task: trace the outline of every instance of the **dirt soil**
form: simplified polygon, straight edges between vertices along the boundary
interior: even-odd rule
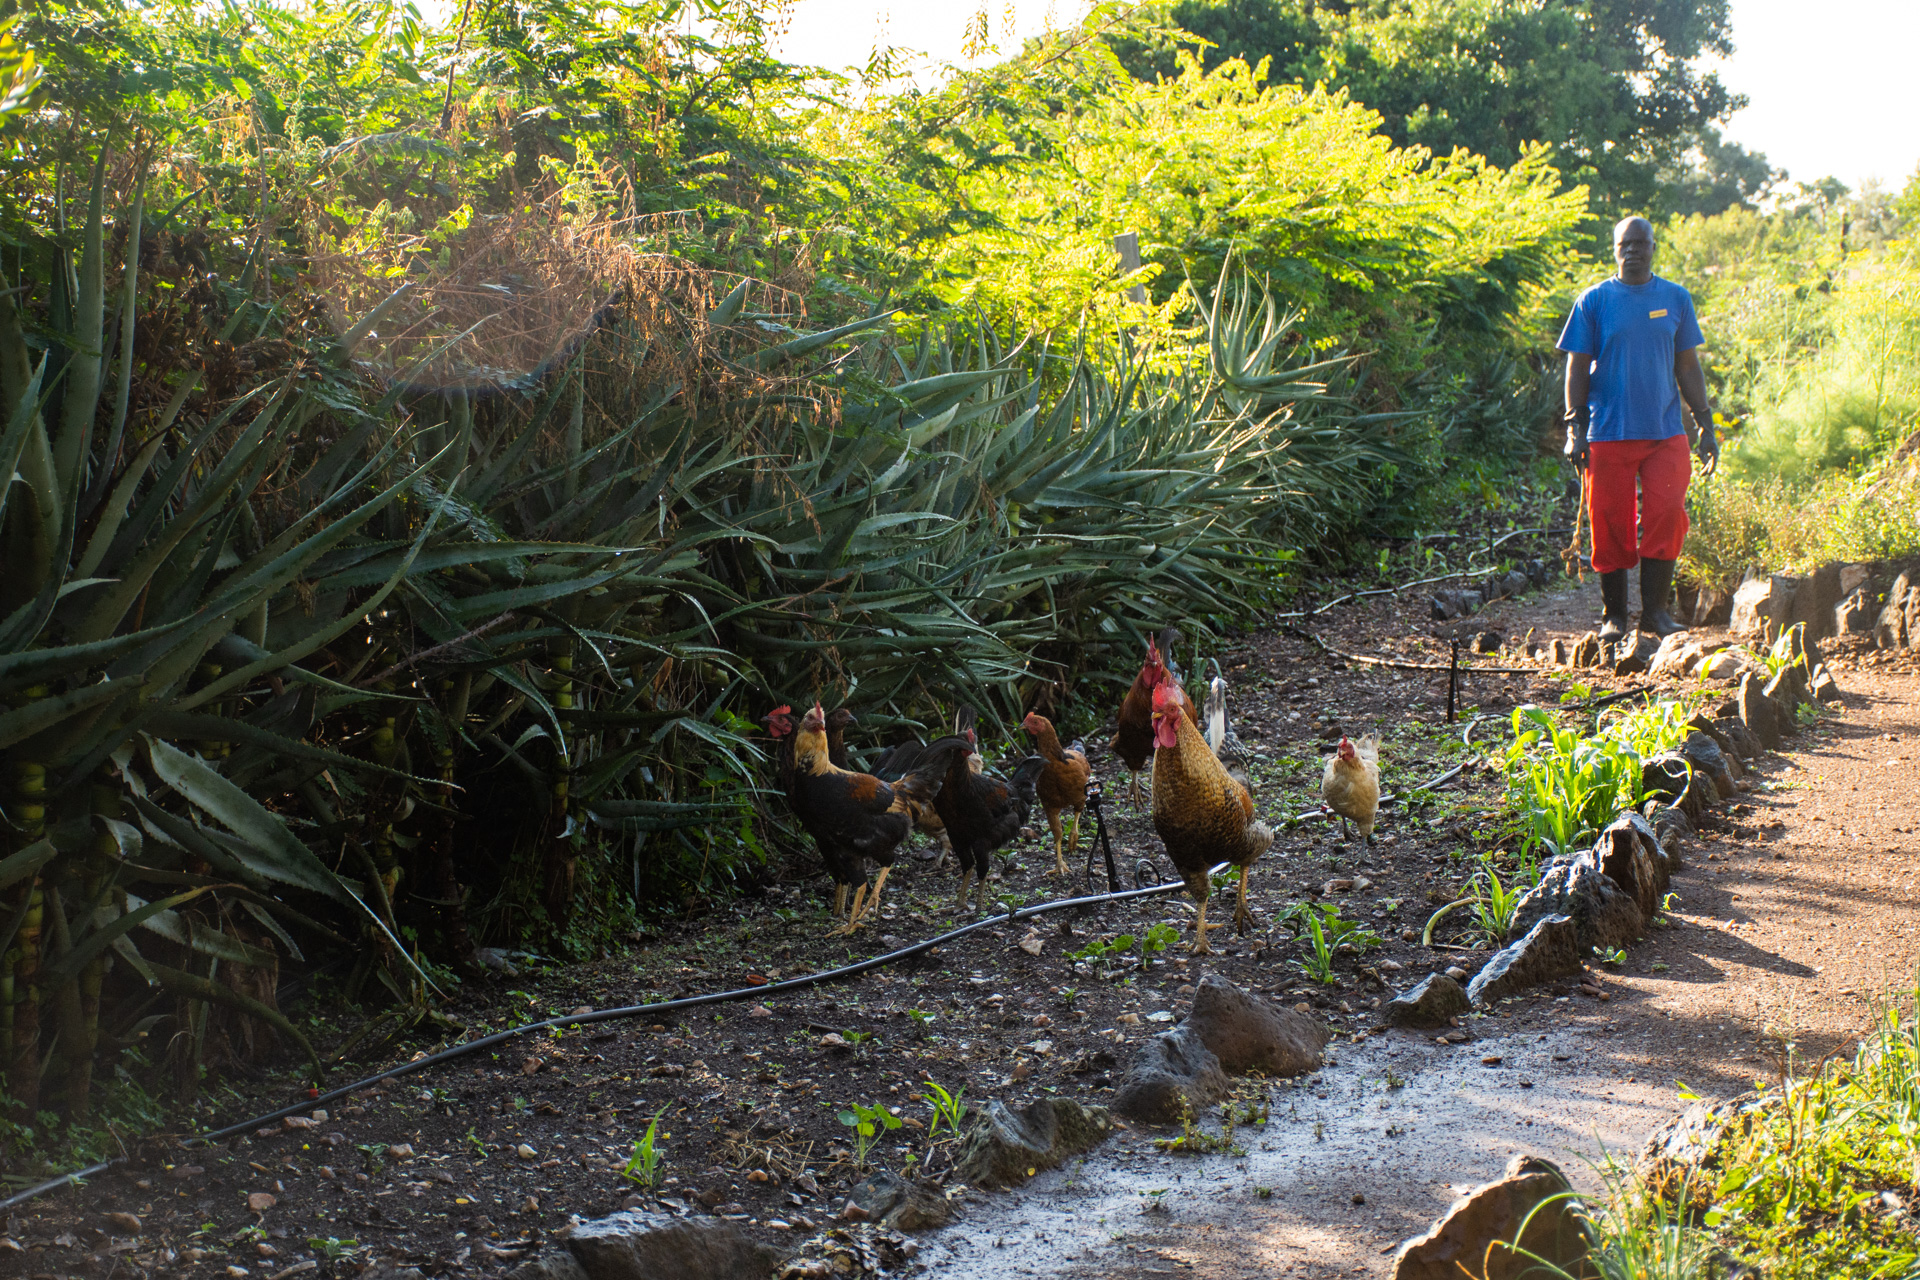
[[[827,1225],[859,1171],[842,1109],[882,1102],[903,1118],[867,1155],[873,1166],[945,1175],[955,1148],[946,1133],[930,1144],[924,1082],[1016,1104],[1053,1093],[1101,1104],[1140,1041],[1184,1015],[1192,986],[1208,972],[1314,1011],[1339,1033],[1320,1074],[1241,1091],[1235,1155],[1169,1156],[1137,1129],[1015,1193],[966,1193],[957,1225],[907,1243],[905,1267],[950,1276],[1385,1275],[1393,1248],[1521,1150],[1548,1155],[1591,1186],[1586,1160],[1633,1148],[1678,1105],[1676,1083],[1727,1096],[1776,1075],[1785,1052],[1810,1060],[1852,1045],[1886,991],[1908,989],[1915,960],[1920,839],[1920,674],[1910,660],[1829,648],[1846,703],[1761,763],[1755,789],[1688,844],[1668,919],[1616,967],[1595,966],[1598,999],[1566,982],[1467,1019],[1462,1044],[1380,1027],[1377,1005],[1430,970],[1479,960],[1457,912],[1424,949],[1418,930],[1501,839],[1499,778],[1478,764],[1517,703],[1558,703],[1569,672],[1465,676],[1461,723],[1446,724],[1446,672],[1394,670],[1335,660],[1297,634],[1275,628],[1222,649],[1235,728],[1255,753],[1259,809],[1270,821],[1314,807],[1322,755],[1344,733],[1381,732],[1388,789],[1404,789],[1466,762],[1466,773],[1415,810],[1387,809],[1372,848],[1315,819],[1285,829],[1252,876],[1258,930],[1189,959],[1190,902],[1176,894],[979,931],[930,955],[835,986],[530,1038],[372,1089],[305,1119],[207,1149],[159,1139],[134,1145],[128,1167],[17,1209],[0,1224],[0,1275],[344,1277],[386,1260],[438,1277],[501,1276],[575,1220],[654,1200],[621,1173],[654,1115],[665,1134],[660,1204],[734,1219],[751,1233],[791,1246]],[[829,937],[820,878],[795,881],[637,941],[631,952],[584,966],[530,964],[519,978],[467,991],[449,1011],[473,1035],[583,1007],[604,1008],[776,980],[879,954],[954,926],[952,868],[902,856],[877,922],[851,939]],[[1444,663],[1423,593],[1338,608],[1313,624],[1325,644],[1347,652]],[[1466,625],[1509,642],[1481,665],[1516,666],[1520,639],[1579,635],[1598,612],[1592,580],[1493,605]],[[1103,747],[1111,725],[1066,723],[1061,736],[1086,735],[1123,877],[1151,860],[1153,881],[1171,874],[1148,817]],[[1377,933],[1382,945],[1340,958],[1336,984],[1310,983],[1285,910],[1321,898]],[[994,891],[1019,904],[1080,892],[1088,839],[1061,885],[1038,812]],[[291,1072],[225,1089],[208,1119],[224,1123],[298,1098]],[[1162,950],[1095,955],[1118,934],[1146,938],[1158,923],[1184,934]],[[455,1042],[452,1036],[354,1063],[366,1073]],[[1645,682],[1581,676],[1597,695]]]

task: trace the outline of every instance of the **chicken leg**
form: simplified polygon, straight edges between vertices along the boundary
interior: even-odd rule
[[[1220,922],[1210,923],[1206,921],[1207,899],[1201,899],[1198,905],[1198,914],[1195,926],[1196,938],[1190,954],[1195,955],[1208,955],[1212,952],[1207,939],[1208,929],[1224,927]]]
[[[1234,922],[1237,935],[1245,935],[1254,922],[1246,901],[1250,866],[1241,866],[1240,872],[1237,901]]]
[[[1056,874],[1065,877],[1068,873],[1068,868],[1063,855],[1063,832],[1060,816],[1060,810],[1048,809],[1046,815],[1053,837],[1056,866]]]
[[[955,905],[956,915],[966,910],[969,888],[974,874],[969,866],[962,869],[962,873]]]
[[[868,885],[863,881],[854,895],[851,907],[844,922],[830,931],[828,936],[844,936],[852,933],[858,924],[863,910],[863,904],[868,892]]]
[[[836,934],[852,934],[868,916],[877,916],[878,904],[890,870],[890,866],[882,866],[863,907],[860,896],[856,896],[853,909],[847,922],[843,928],[835,931]],[[863,884],[860,891],[861,895],[867,895],[867,887]]]
[[[848,885],[836,883],[835,887],[833,913],[836,918],[843,918],[846,912]]]

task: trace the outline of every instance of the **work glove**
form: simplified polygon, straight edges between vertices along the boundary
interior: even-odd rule
[[[1716,472],[1720,454],[1720,446],[1714,426],[1708,422],[1701,431],[1696,449],[1702,465],[1703,474],[1712,475]]]
[[[1590,450],[1587,434],[1586,424],[1570,414],[1566,420],[1566,441],[1563,452],[1569,461],[1578,469],[1584,471],[1588,465]]]

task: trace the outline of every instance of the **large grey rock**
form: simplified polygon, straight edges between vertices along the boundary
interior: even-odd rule
[[[1632,897],[1600,871],[1589,851],[1545,870],[1539,883],[1523,897],[1516,907],[1513,929],[1528,932],[1543,918],[1558,915],[1569,916],[1575,923],[1579,945],[1583,950],[1625,948],[1643,935],[1646,918]]]
[[[1694,824],[1684,810],[1671,805],[1655,807],[1650,819],[1664,848],[1671,850],[1679,848],[1679,842],[1694,831]]]
[[[1837,704],[1843,700],[1840,688],[1830,669],[1823,664],[1814,669],[1809,691],[1817,702],[1828,704]]]
[[[1707,647],[1691,638],[1688,632],[1682,631],[1673,634],[1660,641],[1650,661],[1648,674],[1659,679],[1685,679],[1691,677],[1701,661],[1707,656]]]
[[[1648,796],[1680,808],[1692,822],[1697,824],[1705,812],[1722,798],[1719,787],[1707,773],[1696,768],[1684,753],[1676,751],[1663,754],[1645,761],[1642,767],[1642,789]]]
[[[1717,722],[1701,712],[1696,714],[1687,722],[1690,731],[1689,742],[1695,733],[1702,735],[1712,742],[1719,750],[1728,772],[1736,783],[1745,775],[1746,771],[1735,743],[1725,724]]]
[[[1866,566],[1858,564],[1845,564],[1839,568],[1839,588],[1844,597],[1863,588],[1871,578],[1871,572]]]
[[[1889,649],[1909,647],[1911,636],[1907,613],[1907,601],[1912,592],[1908,573],[1903,573],[1896,578],[1886,595],[1884,605],[1873,628],[1873,642],[1878,648]]]
[[[1764,578],[1749,578],[1735,590],[1728,627],[1731,634],[1740,638],[1770,638],[1783,630],[1792,611],[1798,581],[1790,575],[1774,574]]]
[[[1689,733],[1680,750],[1687,761],[1713,781],[1720,800],[1731,799],[1737,792],[1737,765],[1714,737],[1697,729]]]
[[[1763,747],[1770,750],[1779,746],[1785,731],[1781,721],[1783,713],[1776,703],[1765,694],[1762,680],[1750,672],[1742,676],[1736,698],[1739,720]]]
[[[1817,640],[1833,634],[1834,611],[1845,593],[1842,589],[1842,567],[1837,561],[1822,566],[1813,573],[1799,580],[1785,621],[1788,627],[1804,626],[1808,640]]]
[[[667,1214],[631,1209],[575,1226],[566,1244],[590,1280],[730,1280],[767,1275],[787,1257],[784,1252],[748,1238],[733,1222],[701,1217],[677,1218]]]
[[[1382,1009],[1383,1018],[1390,1025],[1419,1028],[1446,1026],[1451,1019],[1469,1011],[1472,1005],[1466,993],[1453,978],[1444,973],[1434,973],[1412,988],[1389,1001]]]
[[[1659,649],[1660,641],[1655,637],[1646,633],[1636,631],[1612,646],[1607,656],[1612,665],[1613,672],[1617,677],[1646,673]]]
[[[1228,1095],[1231,1087],[1218,1058],[1192,1029],[1183,1025],[1155,1036],[1143,1044],[1135,1060],[1118,1084],[1112,1110],[1124,1117],[1145,1123],[1170,1124],[1198,1114],[1204,1107]]]
[[[1597,631],[1589,631],[1576,640],[1568,654],[1567,665],[1578,668],[1590,667],[1599,665],[1604,653]]]
[[[1018,1111],[997,1099],[988,1102],[969,1132],[956,1166],[956,1176],[972,1185],[985,1188],[1001,1188],[1019,1185],[1038,1172],[1054,1167],[1104,1141],[1114,1130],[1107,1108],[1084,1106],[1065,1098],[1043,1098]],[[1225,1078],[1220,1076],[1221,1097],[1226,1093]]]
[[[1580,973],[1584,951],[1578,941],[1579,930],[1569,916],[1552,915],[1541,919],[1520,939],[1495,953],[1472,978],[1466,992],[1469,1002],[1478,1007],[1559,978]]]
[[[1218,974],[1202,978],[1185,1024],[1217,1058],[1221,1069],[1232,1075],[1255,1071],[1272,1078],[1300,1076],[1320,1069],[1323,1051],[1332,1034],[1324,1024],[1292,1009],[1277,1008],[1268,1001],[1246,993]]]
[[[1718,1164],[1720,1153],[1728,1140],[1739,1135],[1779,1101],[1778,1095],[1747,1092],[1722,1102],[1697,1101],[1678,1116],[1659,1127],[1644,1145],[1635,1163],[1635,1175],[1657,1196],[1668,1198],[1687,1180],[1698,1184],[1700,1176]]]
[[[1781,668],[1762,688],[1763,696],[1774,704],[1777,723],[1782,736],[1790,736],[1797,733],[1799,726],[1794,714],[1800,706],[1812,701],[1807,672],[1796,665]]]
[[[1638,813],[1629,812],[1616,819],[1596,840],[1590,855],[1598,868],[1635,902],[1643,916],[1650,918],[1656,914],[1669,887],[1671,872],[1677,870],[1647,819]]]
[[[1599,1275],[1589,1258],[1590,1243],[1583,1225],[1586,1210],[1574,1199],[1564,1174],[1551,1161],[1518,1154],[1509,1161],[1504,1178],[1478,1188],[1458,1200],[1427,1234],[1405,1242],[1396,1257],[1392,1280],[1519,1280],[1524,1276],[1536,1279],[1546,1273],[1543,1262],[1578,1280]]]
[[[1757,760],[1764,752],[1764,745],[1737,716],[1725,716],[1713,721],[1733,748],[1736,757],[1744,764]]]
[[[1868,590],[1863,587],[1850,592],[1835,608],[1833,618],[1833,633],[1840,636],[1870,636],[1881,611]]]
[[[910,1181],[891,1172],[881,1171],[871,1175],[848,1193],[847,1200],[859,1207],[868,1220],[878,1222],[884,1227],[907,1232],[918,1232],[948,1225],[956,1215],[945,1190],[938,1182],[925,1178]]]
[[[1730,617],[1733,603],[1731,594],[1718,587],[1701,587],[1694,600],[1690,621],[1692,626],[1714,626],[1726,623]]]

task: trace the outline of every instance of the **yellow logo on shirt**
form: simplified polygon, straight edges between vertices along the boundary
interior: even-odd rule
[[[1649,311],[1649,319],[1665,318],[1668,314],[1668,310],[1664,308],[1660,309]]]

